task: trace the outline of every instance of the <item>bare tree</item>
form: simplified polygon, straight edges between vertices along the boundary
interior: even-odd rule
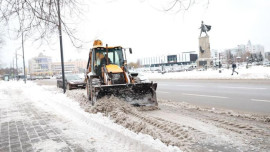
[[[0,32],[0,49],[3,47],[4,43],[5,42],[3,36],[4,34],[1,30]],[[2,28],[1,25],[0,28]]]
[[[168,0],[169,3],[167,8],[165,8],[165,11],[171,11],[175,10],[176,12],[185,11],[189,10],[194,4],[198,4],[201,3],[207,7],[208,7],[208,6],[210,2],[210,0]]]
[[[1,50],[4,44],[4,40],[2,36],[2,32],[0,32],[0,69],[3,65],[1,64],[3,64],[1,60],[2,58],[2,50]]]
[[[0,49],[4,43],[3,39],[0,37]]]
[[[0,0],[0,22],[5,24],[9,26],[12,30],[16,32],[18,37],[23,33],[30,37],[34,37],[35,40],[42,40],[48,41],[53,35],[58,33],[59,22],[58,21],[58,12],[57,2],[60,1],[61,11],[61,22],[63,30],[68,36],[74,46],[78,47],[81,45],[78,45],[79,39],[74,36],[75,31],[68,23],[70,18],[75,18],[73,17],[81,15],[80,8],[80,3],[76,0]]]

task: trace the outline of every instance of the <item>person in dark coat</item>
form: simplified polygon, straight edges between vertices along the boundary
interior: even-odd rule
[[[235,73],[239,74],[237,73],[239,72],[235,71],[236,67],[236,64],[234,63],[232,63],[232,75]]]
[[[96,72],[98,76],[101,76],[102,74],[102,70],[101,70],[104,65],[107,65],[112,63],[109,57],[108,60],[108,64],[105,56],[103,53],[98,53],[100,52],[96,53],[97,63],[96,67],[97,65],[97,71]]]

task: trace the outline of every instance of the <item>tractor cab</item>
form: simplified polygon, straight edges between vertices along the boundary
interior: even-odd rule
[[[94,61],[94,65],[95,73],[97,73],[97,75],[100,75],[101,73],[101,68],[105,66],[111,72],[119,72],[119,69],[111,69],[111,67],[120,68],[124,66],[124,61],[122,48],[120,47],[115,47],[107,48],[107,49],[104,47],[96,47],[98,48],[93,48]]]
[[[125,82],[124,66],[125,68],[124,52],[122,48],[123,47],[97,47],[92,49],[93,54],[93,58],[94,72],[97,76],[101,77],[103,81],[102,82],[106,84],[107,82],[110,84],[124,84]],[[105,74],[108,74],[108,76],[107,75]],[[108,77],[109,77],[109,79],[107,78]]]

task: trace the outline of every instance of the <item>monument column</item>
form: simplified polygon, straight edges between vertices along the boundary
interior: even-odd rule
[[[203,24],[203,20],[200,28],[201,30],[201,31],[199,39],[199,55],[197,63],[197,67],[199,68],[203,68],[207,66],[208,67],[212,66],[212,61],[210,48],[209,35],[208,36],[207,32],[210,31],[211,27],[212,26]],[[204,32],[206,35],[202,37],[201,34]]]

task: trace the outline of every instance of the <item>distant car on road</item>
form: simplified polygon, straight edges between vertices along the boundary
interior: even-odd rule
[[[36,76],[27,75],[27,80],[36,80],[37,79]]]
[[[62,77],[63,76],[59,74],[59,75],[54,76],[57,78],[55,79],[61,79]]]
[[[263,63],[263,66],[268,67],[270,67],[270,62],[268,61],[267,63],[267,61]]]
[[[86,86],[86,84],[83,79],[81,79],[78,75],[72,74],[67,74],[66,76],[65,74],[65,79],[66,89],[69,90],[79,88],[85,88]],[[63,82],[61,78],[59,79],[57,79],[57,87],[59,88],[63,88]]]
[[[43,77],[41,76],[36,76],[36,78],[35,76],[36,80],[43,80]]]
[[[43,76],[43,79],[50,79],[50,76]]]

